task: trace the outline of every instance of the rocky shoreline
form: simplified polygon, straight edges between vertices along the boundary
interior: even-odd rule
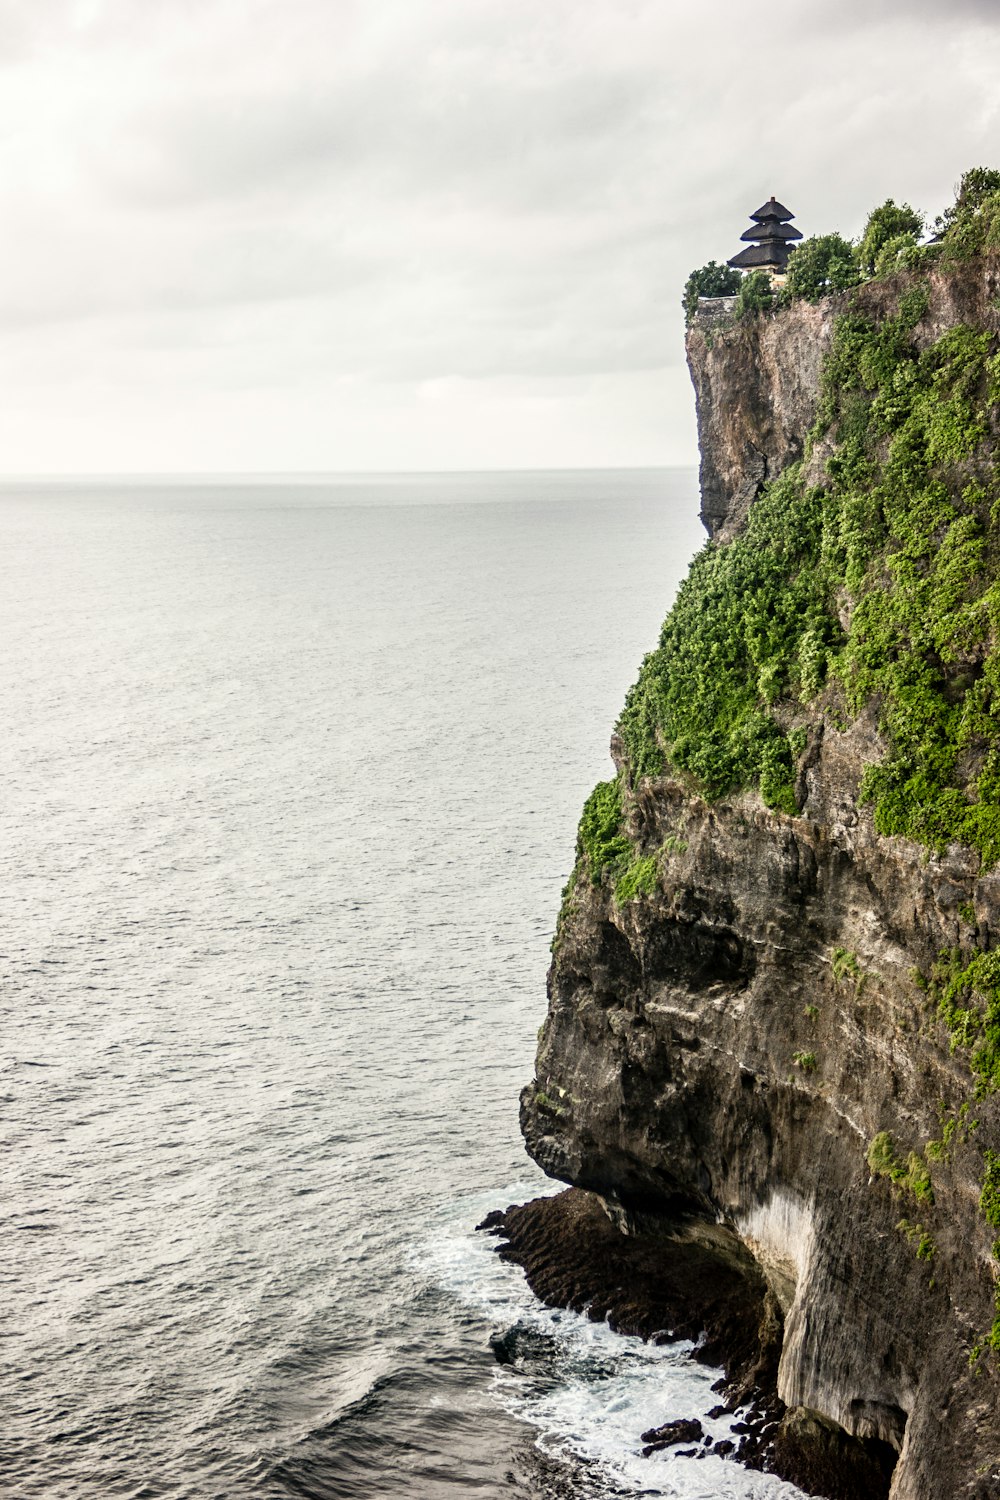
[[[549,1177],[591,1195],[510,1210],[497,1225],[538,1294],[645,1336],[696,1337],[700,1357],[726,1369],[725,1401],[755,1404],[736,1455],[832,1500],[996,1500],[1000,1490],[1000,744],[997,730],[1000,425],[993,382],[1000,378],[1000,254],[993,248],[919,274],[902,272],[814,304],[794,300],[772,314],[688,329],[687,352],[698,410],[703,516],[714,544],[699,557],[627,700],[610,746],[617,773],[588,797],[555,935],[534,1077],[521,1094],[521,1128],[529,1154]],[[939,434],[959,423],[965,436],[945,453]]]
[[[790,1481],[806,1492],[833,1500],[878,1500],[888,1494],[896,1454],[889,1445],[876,1439],[857,1439],[812,1414],[788,1410],[777,1394],[777,1375],[783,1332],[781,1308],[755,1261],[735,1233],[724,1225],[692,1217],[644,1225],[641,1237],[620,1233],[597,1195],[575,1188],[492,1213],[477,1227],[497,1237],[500,1257],[523,1268],[532,1291],[547,1305],[569,1308],[608,1323],[616,1331],[661,1343],[691,1339],[696,1361],[723,1369],[716,1415],[741,1413],[733,1429],[739,1441],[710,1441],[697,1420],[671,1422],[642,1434],[646,1457],[671,1446],[688,1456],[715,1454]],[[510,1357],[495,1347],[498,1360]]]

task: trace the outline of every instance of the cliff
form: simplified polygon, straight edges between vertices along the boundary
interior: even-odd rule
[[[534,1081],[522,1094],[522,1127],[530,1153],[550,1176],[596,1195],[621,1235],[648,1247],[712,1229],[721,1261],[748,1254],[770,1292],[781,1432],[832,1426],[881,1455],[892,1500],[981,1500],[1000,1493],[999,1342],[994,1244],[1000,1231],[1000,966],[994,958],[1000,920],[997,636],[1000,632],[997,397],[1000,264],[990,254],[922,274],[900,274],[827,299],[721,327],[693,324],[686,346],[698,407],[703,518],[711,536],[628,700],[611,745],[619,776],[596,790],[582,817],[577,866],[560,915]],[[879,1493],[845,1469],[817,1492],[847,1496]],[[782,1459],[780,1441],[761,1460],[804,1483],[809,1465]]]

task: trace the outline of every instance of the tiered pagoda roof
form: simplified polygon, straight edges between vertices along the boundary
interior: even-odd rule
[[[783,274],[787,267],[790,243],[802,238],[802,233],[790,223],[794,215],[773,197],[750,216],[752,225],[740,238],[751,243],[726,263],[730,266],[741,270],[764,269]]]

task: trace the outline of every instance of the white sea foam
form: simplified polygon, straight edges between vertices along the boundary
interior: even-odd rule
[[[537,1188],[517,1184],[504,1192],[454,1206],[437,1235],[414,1252],[414,1263],[439,1286],[482,1317],[485,1326],[514,1345],[514,1362],[497,1366],[494,1388],[499,1403],[536,1430],[538,1447],[555,1456],[571,1456],[593,1465],[614,1485],[639,1493],[689,1500],[792,1500],[802,1494],[797,1488],[770,1475],[755,1473],[723,1457],[683,1458],[674,1450],[643,1458],[642,1432],[679,1418],[698,1418],[713,1441],[730,1437],[737,1417],[708,1418],[719,1399],[712,1386],[722,1372],[693,1361],[689,1341],[660,1347],[616,1332],[575,1312],[545,1307],[532,1295],[520,1270],[498,1258],[495,1239],[470,1228],[492,1206],[537,1194]]]

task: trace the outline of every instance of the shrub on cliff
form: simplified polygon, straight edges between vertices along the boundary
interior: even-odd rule
[[[978,167],[965,172],[957,185],[955,201],[936,219],[935,228],[938,233],[943,235],[960,222],[974,219],[1000,190],[1000,170]]]
[[[857,284],[861,277],[852,245],[836,233],[806,239],[792,250],[789,259],[786,283],[782,300],[803,299],[814,303],[831,291],[844,290]]]
[[[617,776],[612,780],[598,784],[585,803],[578,830],[577,847],[577,863],[569,885],[563,893],[564,903],[557,929],[562,926],[563,913],[572,899],[583,861],[585,861],[591,884],[599,887],[608,876],[611,883],[616,904],[622,906],[642,896],[653,895],[658,883],[657,863],[654,856],[642,856],[629,838],[624,822],[621,778]]]
[[[901,270],[916,270],[937,256],[937,246],[920,246],[914,235],[903,233],[890,238],[880,249],[876,258],[875,267],[876,276],[890,275]]]
[[[794,771],[798,750],[773,711],[778,699],[799,696],[805,676],[814,687],[823,676],[829,645],[838,628],[827,612],[827,585],[814,563],[819,552],[822,527],[822,497],[801,485],[798,471],[788,471],[751,509],[746,532],[724,548],[709,544],[695,560],[663,628],[658,649],[645,660],[638,681],[628,695],[619,725],[634,776],[658,773],[668,761],[714,799],[741,786],[757,786],[768,806],[795,813]]]
[[[935,226],[942,243],[942,252],[946,259],[961,260],[987,249],[1000,249],[1000,171],[984,168],[974,168],[964,174],[956,190],[956,200],[937,220]]]
[[[774,291],[770,275],[764,270],[759,269],[750,272],[743,277],[737,298],[735,311],[738,317],[754,316],[762,312],[770,310],[774,302]]]
[[[616,778],[610,781],[598,783],[584,805],[578,832],[578,854],[586,855],[591,879],[595,884],[599,883],[604,869],[609,866],[614,869],[631,854],[631,845],[622,828],[622,809],[620,781]]]
[[[685,284],[682,300],[686,322],[691,322],[697,310],[699,297],[711,298],[732,295],[739,291],[742,279],[739,271],[712,260],[706,265],[691,272]]]
[[[898,205],[891,198],[870,213],[857,250],[857,259],[862,271],[869,276],[876,274],[880,269],[878,264],[881,253],[891,241],[899,241],[904,236],[907,242],[915,248],[924,228],[923,216],[906,203]]]

